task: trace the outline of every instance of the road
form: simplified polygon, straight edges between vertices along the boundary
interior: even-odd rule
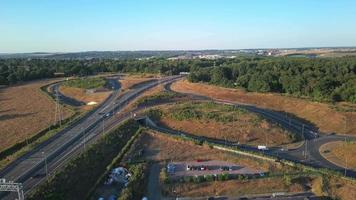
[[[114,78],[108,79],[113,89],[112,94],[101,104],[78,121],[58,133],[54,136],[42,143],[32,150],[11,163],[0,172],[0,177],[10,181],[23,183],[24,190],[26,194],[37,185],[46,178],[43,175],[47,173],[52,174],[56,171],[68,161],[68,159],[80,152],[79,149],[84,149],[86,144],[93,142],[96,139],[106,130],[115,126],[122,121],[130,117],[130,115],[126,114],[119,118],[113,114],[120,111],[131,101],[147,90],[159,84],[174,81],[180,78],[182,76],[171,76],[169,77],[165,77],[158,81],[150,82],[128,91],[119,97],[118,96],[120,90],[118,82]],[[6,199],[13,199],[11,195],[2,193],[0,196]]]
[[[180,93],[188,96],[193,100],[204,101],[213,101],[217,103],[230,105],[243,108],[247,110],[258,114],[266,119],[278,124],[286,129],[290,130],[292,133],[297,134],[305,141],[303,145],[296,149],[288,151],[277,148],[270,148],[262,152],[266,154],[274,156],[279,158],[296,162],[317,168],[328,168],[343,173],[347,176],[356,178],[356,170],[347,169],[345,174],[345,168],[338,166],[327,160],[320,154],[319,150],[320,146],[329,142],[336,141],[351,140],[356,141],[356,137],[352,136],[331,135],[321,134],[319,133],[317,128],[310,124],[306,124],[304,121],[281,112],[271,110],[257,107],[253,105],[245,104],[219,99],[214,99],[204,96],[191,93]],[[170,134],[193,138],[199,140],[206,141],[220,145],[225,145],[231,147],[236,147],[244,150],[260,152],[255,146],[241,145],[220,139],[214,139],[205,137],[197,136],[191,134],[162,127],[156,125],[151,123],[151,127],[163,132]],[[171,84],[166,84],[165,87],[166,90],[179,93],[179,92],[171,90]]]

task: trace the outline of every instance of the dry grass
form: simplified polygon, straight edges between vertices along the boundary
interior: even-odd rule
[[[50,98],[40,91],[40,87],[51,82],[52,81],[36,81],[38,82],[33,82],[22,85],[0,89],[0,134],[1,138],[0,143],[0,152],[16,143],[24,140],[30,137],[49,126],[50,124],[54,123],[54,118],[55,104]],[[66,118],[73,114],[70,110],[64,108],[64,117]]]
[[[348,142],[338,141],[336,142],[332,142],[325,144],[320,147],[320,151],[323,156],[330,161],[336,164],[337,165],[344,167],[346,166],[347,168],[356,169],[356,156],[355,158],[356,152],[356,143],[354,142]],[[347,161],[347,167],[346,164],[346,159]]]
[[[356,135],[356,114],[355,109],[356,105],[352,104],[348,104],[349,108],[354,112],[345,112],[337,111],[337,109],[342,109],[346,104],[339,104],[335,107],[328,104],[313,102],[307,100],[270,93],[262,93],[248,92],[238,89],[231,89],[199,83],[191,83],[186,80],[176,82],[172,86],[172,88],[177,91],[195,93],[205,95],[217,99],[223,99],[237,102],[257,105],[257,106],[291,113],[301,118],[303,118],[313,123],[324,132],[332,132]]]
[[[164,91],[164,89],[163,85],[158,85],[158,86],[151,88],[148,90],[147,90],[140,94],[139,98],[136,98],[132,101],[121,111],[122,113],[127,112],[131,110],[135,107],[137,102],[141,99],[145,97],[154,95],[159,93],[163,91]]]
[[[335,199],[346,200],[351,200],[355,199],[356,195],[356,181],[352,181],[334,178],[330,178],[332,179],[329,182],[329,195],[335,196],[337,198]]]
[[[87,104],[89,102],[94,102],[98,103],[95,105],[98,105],[108,98],[108,97],[111,93],[111,91],[104,91],[91,93],[87,93],[85,89],[69,87],[67,86],[60,86],[59,90],[60,90],[61,93],[68,97],[73,98],[79,101],[83,102]],[[89,110],[94,106],[85,105],[79,107],[84,110]]]
[[[160,123],[175,130],[179,130],[196,135],[219,139],[225,139],[234,142],[239,142],[242,144],[256,145],[267,144],[269,146],[274,146],[284,144],[291,143],[292,141],[287,132],[276,125],[270,123],[265,120],[261,119],[256,115],[248,112],[244,113],[234,114],[236,117],[234,122],[216,122],[215,120],[201,119],[196,119],[179,121],[172,118],[169,113],[181,106],[181,104],[176,105],[171,105],[159,106],[163,110],[164,116],[160,121]],[[214,111],[212,109],[205,108],[204,112]],[[215,111],[220,111],[217,105]],[[223,112],[226,114],[231,112]]]
[[[124,159],[134,161],[136,159],[148,161],[153,161],[162,163],[171,162],[199,160],[220,160],[230,162],[257,170],[275,172],[288,171],[293,170],[286,166],[282,166],[277,164],[255,159],[248,157],[222,151],[216,149],[212,149],[207,146],[201,146],[193,144],[192,142],[184,141],[161,134],[151,130],[149,130],[141,135],[135,142]],[[294,183],[287,187],[282,177],[277,178],[271,178],[245,181],[233,180],[201,183],[167,184],[163,184],[160,186],[164,195],[167,196],[173,196],[171,191],[176,190],[177,194],[181,196],[190,196],[188,197],[199,196],[224,195],[235,195],[262,193],[266,193],[284,191],[296,192],[305,190],[304,183]],[[141,149],[144,154],[137,156]]]
[[[356,196],[356,181],[346,180],[334,177],[316,177],[312,182],[312,192],[319,196],[330,196],[334,198],[332,199],[349,200],[354,200]]]
[[[128,75],[123,77],[119,79],[120,85],[121,83],[121,88],[122,90],[126,90],[133,86],[133,85],[146,81],[155,79],[156,78],[152,75],[146,74],[138,75]]]
[[[151,130],[148,132],[143,134],[135,143],[128,154],[129,155],[134,155],[138,150],[143,149],[145,154],[143,156],[145,160],[162,162],[171,161],[191,161],[200,159],[203,160],[218,160],[227,161],[235,163],[239,165],[248,167],[252,169],[264,171],[275,170],[281,170],[281,166],[277,166],[273,163],[268,162],[255,159],[248,157],[226,152],[216,149],[212,149],[207,146],[202,146],[196,145],[191,142],[179,140],[162,134]]]
[[[211,182],[199,183],[186,183],[182,184],[166,185],[163,190],[171,196],[175,195],[171,192],[174,191],[180,196],[193,197],[220,196],[239,196],[251,194],[263,194],[277,192],[299,192],[304,191],[304,187],[300,183],[295,183],[290,186],[285,185],[283,178],[265,178],[267,179],[262,179],[243,181],[235,180]]]

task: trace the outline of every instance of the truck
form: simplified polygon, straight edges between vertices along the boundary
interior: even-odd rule
[[[268,150],[268,148],[264,145],[259,145],[257,146],[258,150]]]

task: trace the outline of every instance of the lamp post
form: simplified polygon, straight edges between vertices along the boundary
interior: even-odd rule
[[[47,157],[45,153],[46,152],[42,152],[42,155],[44,160],[44,164],[45,170],[46,178],[48,181],[48,170],[47,161]]]

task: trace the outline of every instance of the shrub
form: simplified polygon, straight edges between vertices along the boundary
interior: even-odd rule
[[[73,160],[68,163],[65,167],[46,183],[40,186],[28,199],[34,199],[38,200],[45,199],[64,199],[68,200],[75,199],[82,199],[90,190],[100,177],[105,171],[107,167],[125,146],[128,141],[132,138],[139,129],[139,124],[133,120],[128,120],[116,129],[105,135],[83,153]]]

